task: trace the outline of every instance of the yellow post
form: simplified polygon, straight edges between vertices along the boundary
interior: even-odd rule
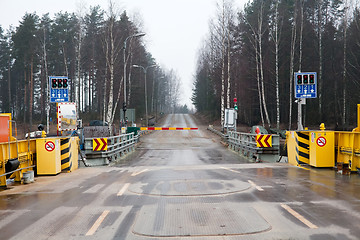
[[[360,104],[358,104],[357,107],[357,127],[352,130],[352,132],[360,132]]]

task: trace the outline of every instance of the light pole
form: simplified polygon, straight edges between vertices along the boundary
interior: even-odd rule
[[[157,66],[155,65],[156,64],[145,67],[138,65],[133,65],[133,67],[138,68],[142,68],[144,72],[145,78],[145,106],[146,122],[146,126],[148,126],[148,117],[147,100],[147,86],[146,82],[147,78],[147,69],[153,67]]]
[[[126,75],[126,46],[127,40],[128,40],[134,37],[141,37],[145,35],[145,33],[136,33],[138,34],[134,34],[127,37],[124,42],[123,51],[124,52],[123,56],[124,74],[124,78],[123,76],[124,82],[124,96],[123,109],[124,115],[123,118],[125,126],[126,124],[126,82],[127,84]]]
[[[157,118],[158,113],[159,97],[159,89],[160,81],[161,79],[165,79],[165,76],[161,76],[157,81],[157,91],[155,107],[156,108],[155,111],[155,121],[157,121],[158,117]],[[154,94],[154,86],[153,88],[153,96]],[[153,99],[152,100],[153,102]]]

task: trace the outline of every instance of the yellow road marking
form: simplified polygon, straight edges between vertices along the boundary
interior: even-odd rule
[[[130,184],[131,183],[126,183],[117,194],[117,196],[122,196],[128,188]]]
[[[298,213],[290,207],[289,206],[285,204],[281,204],[281,208],[282,207],[295,217],[307,226],[312,229],[316,229],[319,227],[315,225],[309,221],[304,217]]]
[[[96,221],[86,234],[86,236],[90,236],[94,234],[104,220],[109,213],[110,212],[109,210],[105,210],[101,215]]]
[[[135,172],[130,175],[132,176],[136,176],[149,170],[147,169],[145,169],[139,172]]]
[[[259,186],[254,183],[253,181],[249,180],[248,181],[249,183],[259,191],[264,191],[264,189],[263,189]]]

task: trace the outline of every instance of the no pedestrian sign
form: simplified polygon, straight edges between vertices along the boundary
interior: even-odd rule
[[[324,147],[326,144],[326,139],[323,137],[319,137],[319,139],[318,137],[316,141],[318,146],[320,147]]]
[[[47,142],[46,141],[45,148],[48,152],[52,152],[55,148],[55,143],[51,141]]]

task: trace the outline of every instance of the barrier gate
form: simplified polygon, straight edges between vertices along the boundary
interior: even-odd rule
[[[356,171],[360,172],[360,103],[357,106],[357,127],[352,132],[340,131],[333,131],[325,130],[325,125],[322,123],[319,130],[289,131],[286,133],[287,139],[288,160],[290,164],[298,166],[304,164],[314,167],[335,167],[340,173],[345,174]]]

